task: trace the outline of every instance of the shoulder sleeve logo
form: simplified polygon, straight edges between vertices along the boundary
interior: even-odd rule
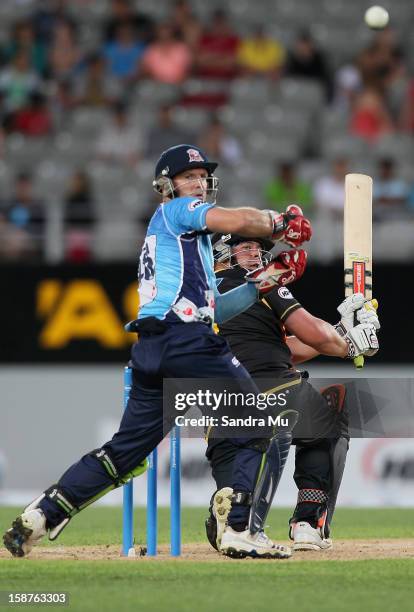
[[[199,206],[203,204],[203,203],[201,200],[197,199],[196,200],[192,200],[188,205],[188,210],[192,212],[193,211]]]
[[[281,298],[286,299],[294,299],[293,296],[289,290],[285,287],[279,287],[278,292],[278,294]]]

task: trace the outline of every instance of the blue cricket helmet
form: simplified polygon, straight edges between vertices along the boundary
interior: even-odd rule
[[[171,195],[174,195],[174,187],[171,180],[178,174],[186,170],[194,168],[203,168],[207,170],[211,184],[210,189],[217,192],[218,179],[212,175],[219,164],[215,162],[209,161],[207,156],[202,149],[190,144],[181,144],[169,148],[162,153],[156,165],[153,186],[156,191],[161,194],[165,194],[166,189]]]
[[[193,145],[185,144],[181,144],[169,148],[162,153],[156,165],[155,172],[155,180],[162,176],[172,178],[176,175],[190,168],[205,168],[211,176],[218,164],[214,162],[210,162],[204,152],[199,148]]]

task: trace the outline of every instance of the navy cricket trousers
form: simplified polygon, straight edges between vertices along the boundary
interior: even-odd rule
[[[233,356],[225,339],[215,334],[210,327],[202,323],[180,323],[169,327],[165,332],[152,335],[142,335],[131,351],[133,378],[129,400],[118,431],[103,447],[109,454],[121,477],[136,468],[160,442],[164,436],[163,424],[163,378],[222,378],[239,379],[240,390],[257,394],[258,390],[245,369]],[[65,472],[58,482],[58,486],[74,506],[81,507],[114,484],[103,465],[90,453],[85,455]],[[249,492],[253,491],[262,456],[260,451],[248,446],[250,439],[232,439],[238,448],[234,461],[232,485],[235,490]],[[45,498],[40,504],[51,527],[59,524],[66,516],[53,500]],[[247,523],[249,508],[241,505],[233,507],[229,519],[230,524]]]

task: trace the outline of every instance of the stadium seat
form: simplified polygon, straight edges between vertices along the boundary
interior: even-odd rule
[[[412,137],[408,135],[396,134],[389,134],[378,139],[373,150],[374,155],[376,158],[387,157],[391,157],[397,161],[412,160],[414,159],[414,142]]]
[[[369,145],[360,139],[349,135],[336,135],[332,137],[328,136],[322,143],[322,152],[326,159],[334,159],[335,157],[360,158],[369,155]]]
[[[26,169],[31,168],[41,159],[50,153],[50,148],[53,141],[49,138],[27,138],[20,134],[16,133],[11,135],[7,138],[5,150],[5,158],[7,162],[12,164],[14,168]]]
[[[265,105],[269,99],[270,95],[270,82],[266,79],[256,78],[241,78],[233,81],[230,85],[230,100],[231,104],[239,108],[244,107],[251,107],[257,111]]]
[[[271,100],[289,109],[293,108],[309,112],[321,109],[324,105],[324,92],[322,86],[317,81],[310,79],[301,79],[284,77],[271,89]]]
[[[181,92],[180,87],[174,85],[148,80],[146,80],[139,83],[135,96],[138,102],[145,105],[158,106],[167,103],[173,103],[179,99]]]
[[[208,112],[202,109],[181,107],[174,108],[172,115],[174,123],[185,131],[194,132],[198,132],[203,129],[207,122],[209,117]]]

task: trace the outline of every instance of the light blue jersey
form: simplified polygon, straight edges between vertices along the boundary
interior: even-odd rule
[[[159,205],[150,222],[144,244],[141,252],[138,277],[140,303],[139,318],[153,317],[174,321],[178,319],[171,309],[181,298],[185,298],[198,308],[209,307],[216,291],[212,251],[210,238],[206,231],[206,212],[215,205],[209,203],[205,203],[193,197],[180,197]]]
[[[150,222],[145,240],[141,253],[138,273],[140,305],[138,319],[153,317],[170,323],[187,322],[203,319],[207,321],[221,323],[239,314],[254,304],[257,298],[257,291],[254,283],[246,283],[224,294],[218,292],[214,270],[214,263],[210,237],[206,224],[206,212],[215,205],[209,203],[205,203],[193,197],[180,197],[159,205]]]

